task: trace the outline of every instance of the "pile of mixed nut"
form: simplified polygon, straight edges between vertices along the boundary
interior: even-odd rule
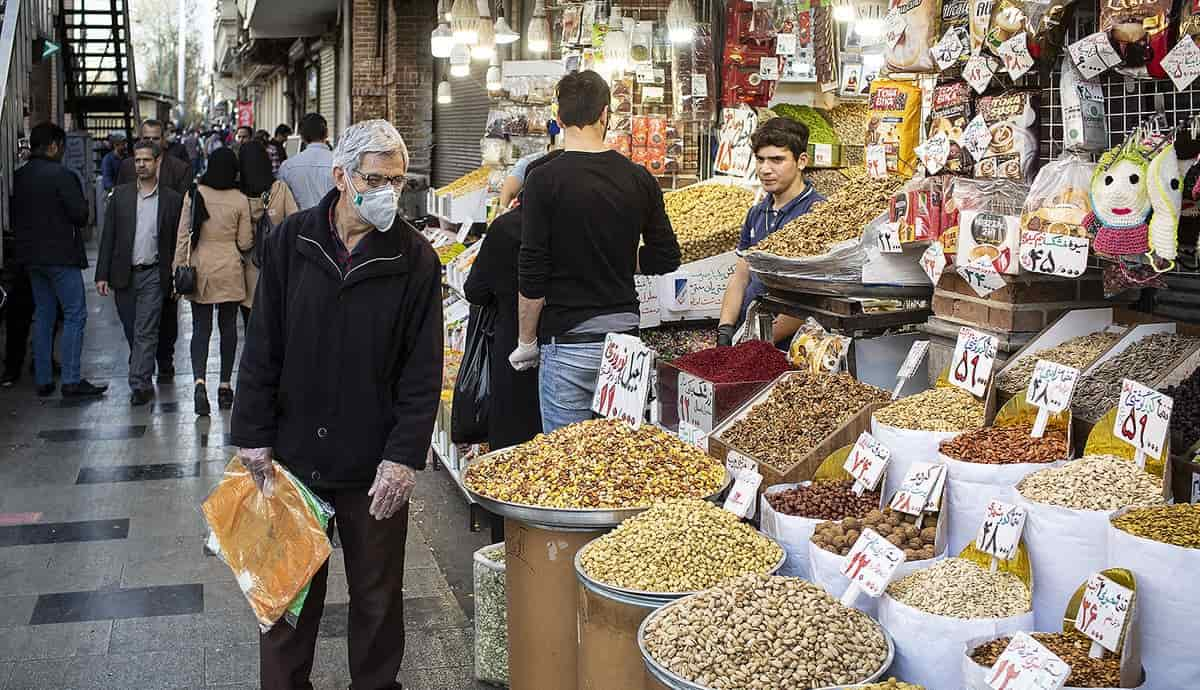
[[[770,235],[754,248],[763,252],[788,257],[812,257],[828,254],[834,245],[861,237],[865,227],[887,208],[889,200],[904,181],[899,178],[864,178],[837,190],[823,202],[816,202],[809,212],[794,220]]]
[[[680,246],[684,263],[717,255],[736,248],[741,228],[746,216],[754,201],[754,193],[742,186],[726,184],[700,184],[664,194],[664,202],[667,214]]]
[[[981,427],[984,422],[984,404],[964,390],[954,387],[935,387],[920,393],[903,398],[874,413],[874,419],[879,423],[903,429],[937,432],[961,432]]]

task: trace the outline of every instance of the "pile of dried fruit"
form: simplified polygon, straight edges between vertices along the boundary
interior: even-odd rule
[[[853,415],[872,402],[881,402],[888,399],[888,393],[856,380],[844,373],[833,375],[799,371],[788,376],[775,385],[766,399],[753,407],[747,415],[721,434],[720,440],[742,452],[748,453],[782,473],[802,459],[825,438]]]
[[[1088,655],[1094,641],[1075,630],[1060,633],[1031,633],[1032,637],[1069,665],[1071,671],[1066,680],[1066,686],[1077,688],[1115,688],[1121,685],[1119,657],[1105,650],[1102,658],[1092,658]],[[1002,637],[979,646],[972,651],[971,658],[982,667],[991,668],[1011,641],[1011,637]]]
[[[918,529],[915,525],[915,517],[886,508],[882,511],[873,509],[863,519],[849,517],[839,521],[818,524],[811,542],[818,547],[841,556],[846,556],[865,528],[870,528],[885,538],[893,545],[904,550],[908,561],[931,559],[935,556],[936,526],[936,516],[926,516],[923,524],[928,525]]]
[[[1026,476],[1017,486],[1018,492],[1027,500],[1079,510],[1108,511],[1135,505],[1159,505],[1163,503],[1161,480],[1148,473],[1129,460],[1107,455],[1084,456],[1057,468],[1047,468]]]
[[[880,671],[887,656],[887,643],[880,626],[862,612],[843,606],[818,586],[797,578],[745,575],[683,600],[652,615],[645,628],[645,645],[654,661],[691,682],[710,688],[768,690],[801,690],[860,682]]]
[[[967,392],[955,387],[937,387],[899,400],[875,412],[874,417],[877,422],[902,429],[941,432],[965,431],[981,427],[984,421],[984,404]]]
[[[1083,370],[1120,339],[1122,335],[1102,332],[1097,332],[1068,340],[1058,346],[1036,351],[1022,357],[997,375],[996,382],[1001,389],[1013,394],[1025,392],[1038,360],[1044,360]]]
[[[653,426],[643,425],[636,430],[617,420],[604,419],[580,422],[537,437],[469,467],[464,478],[466,486],[477,493],[500,501],[551,508],[628,508],[648,506],[670,498],[708,497],[724,486],[725,468],[708,455]]]
[[[770,343],[759,340],[750,340],[735,346],[718,347],[689,354],[675,360],[672,364],[682,370],[699,377],[718,383],[757,381],[770,381],[791,368],[787,355]]]
[[[618,587],[653,592],[688,592],[706,589],[734,577],[748,573],[767,573],[778,564],[783,554],[782,548],[728,511],[702,499],[683,499],[658,505],[621,523],[615,530],[590,543],[580,557],[584,572],[594,580]]]
[[[853,491],[855,480],[835,480],[833,481],[815,481],[810,484],[772,493],[765,494],[766,500],[775,511],[786,515],[825,520],[835,520],[847,517],[861,518],[879,507],[881,496],[879,491],[867,491],[857,496]]]
[[[1190,549],[1200,549],[1200,505],[1192,504],[1172,505],[1132,509],[1112,520],[1114,526],[1130,534],[1154,541]]]
[[[742,225],[754,201],[754,193],[739,185],[716,184],[703,184],[690,186],[664,195],[665,207],[681,249],[683,263],[718,255],[736,248]]]
[[[1064,431],[1057,429],[1046,429],[1041,439],[1029,436],[1033,428],[1029,425],[1014,425],[1002,427],[989,427],[964,433],[940,444],[940,452],[949,457],[966,462],[989,464],[1045,463],[1066,459],[1068,455],[1067,436]]]
[[[889,585],[886,592],[898,601],[931,614],[965,619],[1002,618],[1018,615],[1030,611],[1032,604],[1030,590],[1016,575],[1002,571],[992,572],[967,559],[959,558],[948,558],[909,575]]]
[[[835,244],[861,237],[864,227],[885,210],[891,197],[904,181],[899,177],[885,179],[865,178],[853,184],[843,187],[824,201],[814,204],[810,211],[782,227],[757,245],[757,250],[785,257],[809,257],[827,254]]]

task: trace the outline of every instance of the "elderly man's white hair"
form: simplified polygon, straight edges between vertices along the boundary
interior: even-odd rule
[[[409,153],[403,138],[391,123],[383,119],[373,119],[351,125],[342,134],[333,153],[333,167],[340,167],[347,172],[353,172],[359,170],[364,154],[397,154],[401,156],[406,170],[409,163]]]

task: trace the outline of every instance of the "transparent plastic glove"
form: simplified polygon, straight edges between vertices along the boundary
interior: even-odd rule
[[[378,465],[375,479],[367,495],[373,497],[368,513],[377,520],[384,520],[393,516],[409,499],[415,484],[415,472],[411,467],[385,460]]]
[[[262,448],[248,449],[242,448],[237,452],[244,466],[252,475],[258,489],[267,497],[273,496],[274,490],[275,472],[272,460],[272,448]]]
[[[509,359],[511,366],[517,371],[523,371],[537,367],[539,362],[540,351],[536,341],[528,343],[523,342],[518,339],[518,344],[516,349],[510,354]]]

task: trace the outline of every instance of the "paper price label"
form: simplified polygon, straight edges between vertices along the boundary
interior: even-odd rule
[[[890,450],[877,441],[869,432],[862,432],[851,450],[843,467],[855,480],[867,490],[873,491],[877,488],[890,458]]]
[[[654,84],[654,72],[653,65],[649,63],[644,64],[638,64],[636,67],[636,81],[640,84]]]
[[[1111,652],[1118,652],[1122,635],[1131,610],[1134,604],[1134,592],[1099,573],[1091,576],[1086,584],[1075,621],[1076,629]]]
[[[812,145],[814,150],[813,164],[817,166],[833,166],[833,147],[829,144],[816,143]]]
[[[967,327],[961,327],[951,361],[950,383],[978,397],[982,397],[985,391],[993,368],[998,346],[998,342],[996,338]]]
[[[978,530],[975,543],[980,550],[1000,560],[1011,560],[1017,552],[1027,513],[1023,508],[992,499],[987,505],[983,521]]]
[[[783,56],[795,56],[797,47],[797,37],[795,33],[791,32],[777,34],[776,39],[776,55]]]
[[[927,352],[929,347],[929,341],[921,340],[913,343],[897,374],[897,377],[907,379],[912,377],[916,372]]]
[[[1060,658],[1038,642],[1025,632],[1016,632],[987,675],[987,685],[993,690],[1058,690],[1063,687],[1071,671],[1070,667]]]
[[[928,174],[936,174],[944,168],[950,152],[950,140],[946,132],[941,132],[928,139],[916,148],[921,149],[918,153],[919,158],[925,166]]]
[[[475,221],[468,219],[461,223],[455,237],[455,241],[460,244],[464,243]]]
[[[611,333],[606,336],[596,388],[591,407],[593,411],[604,417],[621,419],[635,428],[639,427],[643,418],[650,388],[655,353],[644,345],[640,339],[629,335]]]
[[[714,383],[681,371],[678,378],[677,395],[677,405],[679,420],[695,426],[705,433],[710,432],[713,427],[713,412],[715,400]]]
[[[1107,32],[1096,32],[1068,46],[1067,51],[1073,63],[1083,78],[1088,80],[1096,78],[1111,68],[1120,64],[1120,57],[1110,42]]]
[[[757,499],[757,491],[764,477],[758,472],[758,464],[746,456],[731,450],[727,454],[726,465],[735,480],[734,484],[724,503],[724,509],[742,518],[752,517]]]
[[[693,74],[691,78],[692,90],[691,96],[694,98],[704,98],[708,96],[708,85],[707,76],[703,74]]]
[[[1078,277],[1086,271],[1090,244],[1088,238],[1061,234],[1026,230],[1021,233],[1019,252],[1019,261],[1022,268],[1027,271],[1069,277]]]
[[[991,259],[984,257],[974,262],[957,268],[957,272],[980,297],[986,297],[995,291],[1004,287],[1005,283],[1004,279],[995,269]]]
[[[1200,474],[1193,473],[1191,476],[1191,497],[1190,502],[1194,504],[1195,503],[1200,502]]]
[[[850,581],[872,597],[879,597],[886,589],[897,569],[906,559],[904,551],[893,545],[872,529],[866,528],[855,542],[847,556],[847,560],[842,572]]]
[[[680,420],[677,434],[680,440],[685,443],[707,451],[708,447],[707,440],[707,434],[697,426]]]
[[[974,159],[978,160],[987,152],[992,140],[992,135],[986,120],[980,115],[976,115],[963,131],[963,144]]]
[[[1200,47],[1197,47],[1194,40],[1179,40],[1174,47],[1162,58],[1161,65],[1174,84],[1177,90],[1181,91],[1189,87],[1200,73]]]
[[[884,223],[879,229],[877,237],[879,248],[882,253],[903,253],[903,248],[899,233],[899,223]]]
[[[753,473],[758,473],[758,463],[747,456],[734,450],[728,450],[726,460],[726,467],[730,473],[735,478]]]
[[[1166,441],[1173,404],[1172,398],[1132,380],[1124,378],[1116,418],[1114,422],[1113,434],[1125,441],[1139,451],[1158,459],[1162,459],[1162,452]]]
[[[971,57],[964,66],[963,73],[964,78],[978,94],[982,94],[987,88],[991,81],[996,69],[996,62],[987,56],[980,54]]]
[[[1012,79],[1016,80],[1023,76],[1035,63],[1034,59],[1028,49],[1028,40],[1026,32],[1021,32],[1001,43],[997,51],[1004,62],[1005,68]]]
[[[1026,401],[1052,413],[1061,412],[1069,408],[1075,386],[1080,374],[1079,369],[1040,359],[1036,363],[1026,394]]]
[[[886,15],[884,20],[885,28],[885,37],[887,44],[890,48],[894,48],[903,36],[906,29],[906,20],[904,14],[897,9],[893,9]]]
[[[778,57],[760,57],[759,74],[762,80],[771,81],[779,80],[780,60]]]
[[[865,162],[868,173],[872,178],[883,179],[888,178],[886,150],[883,145],[878,144],[874,145],[869,145],[865,147]]]
[[[951,27],[931,49],[931,53],[940,70],[946,70],[961,58],[969,52],[969,38],[966,30],[962,27]]]
[[[945,254],[942,244],[938,241],[933,241],[921,256],[920,263],[924,271],[929,278],[931,283],[936,286],[945,268],[946,264]]]
[[[940,503],[940,490],[944,481],[944,466],[921,462],[915,462],[911,466],[900,488],[893,497],[889,506],[894,510],[911,515],[918,516],[927,510],[935,510]]]

